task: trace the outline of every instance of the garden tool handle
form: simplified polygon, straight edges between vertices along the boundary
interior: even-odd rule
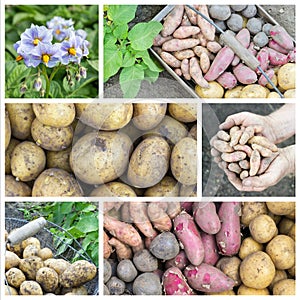
[[[44,228],[47,223],[46,219],[43,217],[41,217],[37,219],[30,222],[10,233],[7,239],[7,242],[12,245],[18,244],[29,237],[33,236],[43,228]]]

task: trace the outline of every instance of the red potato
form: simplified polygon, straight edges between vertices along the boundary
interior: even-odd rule
[[[169,52],[178,51],[187,49],[192,48],[198,45],[201,42],[197,39],[191,38],[187,38],[185,39],[174,39],[167,41],[162,45],[162,49]]]
[[[223,202],[220,207],[218,213],[221,223],[221,227],[220,231],[216,235],[216,239],[217,245],[222,254],[226,256],[231,256],[237,254],[239,250],[241,242],[240,221],[240,216],[241,210],[240,203],[236,202]]]
[[[190,265],[185,269],[184,273],[190,286],[196,290],[209,293],[221,292],[229,290],[233,288],[235,284],[234,280],[230,278],[217,268],[205,263],[200,264],[202,265],[196,266]]]
[[[137,230],[130,224],[125,223],[107,215],[108,214],[104,214],[103,220],[104,226],[105,229],[109,231],[109,233],[115,237],[119,240],[128,245],[133,247],[137,247],[143,244],[142,241],[141,237]]]
[[[249,84],[255,83],[257,80],[257,74],[251,69],[247,66],[241,63],[232,69],[235,76],[240,83],[248,85]]]
[[[280,46],[276,41],[272,40],[270,40],[268,44],[268,47],[273,49],[283,54],[288,54],[289,52],[290,51]]]
[[[218,83],[222,85],[223,87],[227,89],[231,89],[235,87],[237,84],[237,80],[235,76],[230,72],[225,72],[222,74],[216,79]]]
[[[252,153],[250,159],[250,166],[249,175],[251,176],[255,176],[257,173],[259,169],[261,160],[260,154],[258,150],[256,148]]]
[[[187,258],[184,250],[181,250],[177,256],[172,259],[168,260],[165,265],[166,268],[175,267],[180,268],[178,269],[182,270],[190,263]]]
[[[204,53],[202,53],[200,57],[200,65],[201,69],[204,74],[209,70],[210,64],[210,60],[208,54]]]
[[[261,49],[256,56],[256,57],[260,63],[260,65],[263,71],[266,71],[268,69],[269,65],[269,52],[267,47],[265,47]]]
[[[175,267],[171,267],[166,270],[163,275],[162,280],[162,284],[166,295],[194,295],[193,291],[186,281],[186,280],[179,268]]]
[[[199,15],[197,15],[197,25],[200,27],[201,31],[206,39],[209,41],[214,41],[215,37],[215,27],[207,22],[206,20]],[[208,11],[207,5],[199,5],[198,7],[198,11],[200,12],[208,18],[210,19],[210,17]]]
[[[200,28],[197,26],[180,26],[174,31],[173,36],[175,38],[183,39],[197,34],[200,33]]]
[[[181,23],[184,11],[184,6],[182,5],[176,5],[173,10],[169,13],[165,19],[163,24],[163,28],[161,32],[162,37],[166,37],[172,34],[180,24]]]
[[[214,235],[208,234],[204,232],[202,232],[201,235],[204,247],[204,258],[203,263],[209,264],[211,265],[215,265],[219,259],[218,249],[217,246],[216,242],[215,237]]]
[[[181,69],[183,77],[187,80],[191,80],[191,76],[189,71],[190,67],[189,61],[188,59],[184,59],[183,61],[182,59],[181,65]]]
[[[173,54],[178,60],[182,60],[187,58],[187,59],[195,56],[195,55],[194,51],[190,49],[186,49],[186,50],[177,51],[173,52]]]
[[[158,34],[154,39],[153,44],[153,46],[160,46],[165,42],[172,39],[172,36],[170,36],[164,37],[160,35],[162,34]]]
[[[202,231],[203,231],[209,234],[215,234],[220,230],[221,226],[220,220],[218,214],[217,215],[215,204],[212,202],[194,202],[193,209],[193,216],[195,221]]]
[[[205,80],[202,74],[202,72],[198,61],[197,58],[193,57],[190,60],[189,66],[190,66],[189,72],[193,80],[200,86],[204,88],[208,88],[209,86],[208,82]]]
[[[192,23],[190,24],[197,25],[197,13],[193,11],[193,10],[186,6],[185,5],[185,10],[187,17],[188,15],[189,21]]]
[[[283,65],[288,63],[288,56],[277,51],[273,49],[269,48],[268,47],[269,58],[270,64],[274,66],[278,66]]]
[[[242,47],[248,48],[250,44],[250,33],[248,29],[247,28],[243,28],[235,35],[236,39],[244,46]],[[239,64],[240,60],[240,59],[236,54],[231,64],[233,66],[237,66]]]
[[[222,47],[218,42],[214,41],[208,41],[207,44],[207,48],[210,52],[215,53],[217,53]]]
[[[250,52],[251,53],[255,56],[257,55],[257,50],[255,48],[255,44],[252,42],[250,42],[250,44],[248,48],[247,48]]]
[[[287,56],[289,62],[296,62],[296,47],[295,49],[289,52]]]
[[[282,47],[288,50],[293,50],[294,48],[294,43],[291,37],[290,36],[282,26],[278,25],[274,25],[270,30],[270,35],[273,39],[276,42]]]
[[[174,224],[174,230],[176,235],[178,239],[182,244],[188,259],[192,264],[197,265],[201,264],[204,258],[204,249],[200,234],[192,217],[187,213],[183,211],[173,220]]]
[[[252,151],[251,147],[250,147],[247,145],[242,145],[238,144],[234,146],[233,145],[233,149],[238,151],[242,151],[246,153],[248,157],[250,157],[252,153]]]
[[[172,54],[165,51],[162,51],[160,54],[160,55],[164,62],[165,62],[170,66],[174,68],[179,68],[181,67],[181,63],[180,60],[179,60],[173,55]]]
[[[204,78],[208,81],[213,81],[217,79],[228,67],[231,63],[234,57],[234,52],[227,46],[225,46],[218,52],[208,71],[205,75]]]
[[[190,214],[191,212],[192,214],[193,202],[180,202],[180,205],[182,209],[183,210]]]

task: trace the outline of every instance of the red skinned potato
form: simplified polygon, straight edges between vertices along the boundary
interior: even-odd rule
[[[230,72],[224,72],[224,73],[220,75],[217,79],[217,82],[223,86],[223,87],[227,89],[231,89],[235,87],[237,84],[237,80],[235,76]]]
[[[280,46],[276,41],[272,40],[270,40],[268,44],[268,47],[273,49],[283,54],[288,54],[289,52],[288,50]]]
[[[259,78],[258,83],[263,86],[266,86],[268,83],[268,81],[265,76],[261,74]],[[271,79],[273,78],[275,74],[274,69],[270,69],[266,71],[267,76]]]
[[[216,235],[216,239],[217,245],[221,253],[226,256],[231,256],[237,254],[239,250],[241,242],[240,223],[240,216],[241,210],[240,203],[236,202],[223,202],[220,206],[218,213],[221,223],[221,227],[220,231]]]
[[[200,229],[209,234],[215,234],[221,229],[221,225],[219,217],[216,211],[215,203],[211,202],[194,202],[193,209],[193,213],[194,219],[197,224],[200,228]]]
[[[233,72],[236,78],[240,83],[245,84],[251,84],[256,82],[257,80],[257,74],[251,69],[247,66],[241,63],[235,67],[233,68]]]
[[[284,65],[288,63],[288,56],[277,51],[273,49],[269,48],[268,47],[269,59],[271,65],[276,66]]]
[[[186,280],[179,268],[175,267],[172,267],[167,269],[163,275],[162,282],[163,287],[166,295],[193,295],[194,293],[193,291],[186,281]]]
[[[273,39],[276,42],[282,47],[288,50],[293,50],[294,48],[294,44],[292,39],[290,36],[282,26],[278,25],[274,25],[270,30],[270,35]]]
[[[168,268],[172,267],[176,267],[182,270],[190,263],[188,260],[184,250],[181,250],[177,256],[172,259],[166,261],[165,267]]]
[[[250,33],[248,29],[247,28],[243,28],[235,36],[238,41],[246,48],[248,48],[250,44]],[[235,54],[234,60],[232,62],[232,66],[236,66],[240,62],[240,58],[236,55]]]
[[[172,11],[168,14],[164,21],[163,28],[161,32],[162,37],[166,37],[172,34],[181,23],[184,11],[184,6],[182,5],[176,5]]]
[[[204,249],[200,234],[192,217],[187,213],[183,210],[174,220],[174,231],[177,237],[181,243],[190,262],[195,265],[200,265],[204,258]]]
[[[184,274],[190,286],[196,290],[203,292],[210,293],[221,292],[233,289],[235,283],[234,280],[227,276],[221,271],[215,267],[205,263],[200,264],[202,265],[196,266],[190,265],[185,269]]]
[[[206,263],[211,265],[215,265],[219,259],[219,255],[217,246],[216,242],[215,237],[214,235],[208,234],[204,232],[201,232],[201,237],[204,247],[204,258],[203,263]]]
[[[260,63],[260,65],[263,71],[266,71],[268,69],[269,65],[269,52],[267,47],[264,48],[263,48],[257,53],[256,57]]]

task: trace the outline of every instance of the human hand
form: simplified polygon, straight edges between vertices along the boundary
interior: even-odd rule
[[[279,154],[273,161],[268,168],[263,174],[258,176],[248,177],[242,181],[234,172],[229,171],[225,162],[219,162],[219,167],[223,169],[227,175],[228,179],[234,187],[240,191],[245,191],[249,192],[251,191],[255,191],[259,192],[264,190],[271,186],[275,185],[283,178],[287,175],[295,172],[295,146],[293,145],[279,150]]]

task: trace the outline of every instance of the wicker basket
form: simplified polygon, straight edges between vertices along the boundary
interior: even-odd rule
[[[77,241],[73,239],[72,235],[65,230],[61,227],[51,222],[47,221],[47,225],[37,233],[34,237],[38,238],[41,244],[41,247],[47,247],[52,250],[55,258],[62,258],[70,262],[72,262],[75,258],[76,260],[81,259],[86,260],[93,263],[89,256]],[[5,229],[9,232],[14,229],[22,226],[28,223],[28,221],[20,219],[14,218],[5,218]],[[83,286],[87,287],[88,295],[99,295],[98,271],[96,277],[92,281],[88,282]],[[69,237],[73,241],[72,245],[67,244],[59,235],[54,233],[49,230],[54,228],[58,233],[60,232]]]

